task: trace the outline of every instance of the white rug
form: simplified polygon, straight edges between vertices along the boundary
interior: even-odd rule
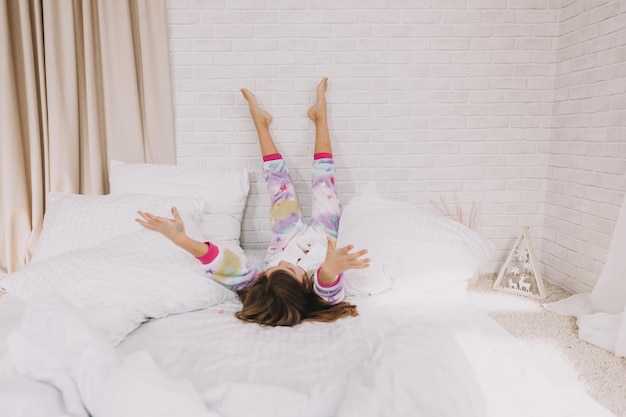
[[[576,318],[562,316],[546,310],[542,307],[543,303],[553,302],[572,295],[559,287],[546,282],[547,297],[544,301],[491,289],[495,276],[483,276],[469,286],[469,295],[472,301],[484,310],[513,335],[526,342],[537,355],[537,359],[560,369],[563,373],[577,382],[583,390],[619,417],[626,417],[626,359],[617,357],[612,353],[579,339],[577,335]]]

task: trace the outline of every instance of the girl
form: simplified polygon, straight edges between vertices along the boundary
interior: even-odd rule
[[[344,301],[343,271],[368,267],[370,260],[362,257],[367,253],[365,249],[353,252],[352,244],[338,249],[335,245],[341,211],[341,206],[334,188],[334,166],[326,113],[326,100],[327,78],[323,78],[317,88],[317,100],[308,112],[308,117],[314,121],[316,128],[312,181],[312,216],[308,226],[301,214],[294,187],[283,159],[277,149],[269,132],[272,116],[260,108],[254,95],[246,89],[241,90],[248,104],[256,129],[263,158],[263,173],[271,199],[270,220],[271,242],[264,261],[262,274],[250,269],[234,251],[211,242],[199,242],[185,235],[184,225],[176,208],[172,208],[173,220],[140,211],[138,222],[147,229],[159,232],[199,260],[213,279],[236,291],[244,307],[236,315],[240,320],[273,326],[293,326],[304,320],[330,322],[342,317],[358,315],[356,307]]]

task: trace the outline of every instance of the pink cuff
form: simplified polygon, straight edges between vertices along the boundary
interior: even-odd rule
[[[275,154],[271,154],[265,155],[263,157],[263,161],[265,162],[282,159],[282,155],[279,153],[273,153]]]
[[[324,288],[329,288],[335,286],[340,280],[342,276],[341,272],[332,283],[325,284],[327,283],[320,282],[322,281],[319,278],[319,274],[322,268],[321,266],[319,267],[317,271],[317,280],[319,285]]]
[[[207,264],[211,263],[219,254],[219,248],[215,245],[214,245],[209,242],[203,242],[209,246],[207,253],[200,257],[196,257],[201,263],[206,265]]]
[[[332,159],[332,153],[329,153],[322,152],[314,154],[314,160],[323,159]]]

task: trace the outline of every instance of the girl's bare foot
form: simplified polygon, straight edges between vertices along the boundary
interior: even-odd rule
[[[243,88],[242,87],[241,91],[244,97],[248,103],[251,115],[253,120],[255,124],[260,123],[269,126],[272,120],[272,117],[270,113],[260,108],[257,102],[255,95],[247,89]]]
[[[309,109],[307,114],[309,118],[316,122],[319,117],[326,117],[326,98],[325,94],[327,89],[328,78],[324,77],[320,82],[317,87],[317,96],[316,101],[313,106]]]

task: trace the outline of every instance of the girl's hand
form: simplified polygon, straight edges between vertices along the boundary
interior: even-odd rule
[[[155,231],[160,233],[169,239],[175,244],[180,245],[187,237],[185,232],[184,223],[176,207],[172,207],[171,211],[173,216],[173,219],[157,216],[147,212],[137,211],[141,218],[134,219],[145,228],[149,230]]]
[[[336,241],[328,236],[328,245],[326,257],[319,274],[319,278],[322,283],[330,283],[334,282],[339,274],[350,269],[361,269],[369,267],[370,263],[370,258],[361,258],[367,253],[366,249],[354,252],[351,252],[353,248],[352,244],[340,248],[336,248]]]

